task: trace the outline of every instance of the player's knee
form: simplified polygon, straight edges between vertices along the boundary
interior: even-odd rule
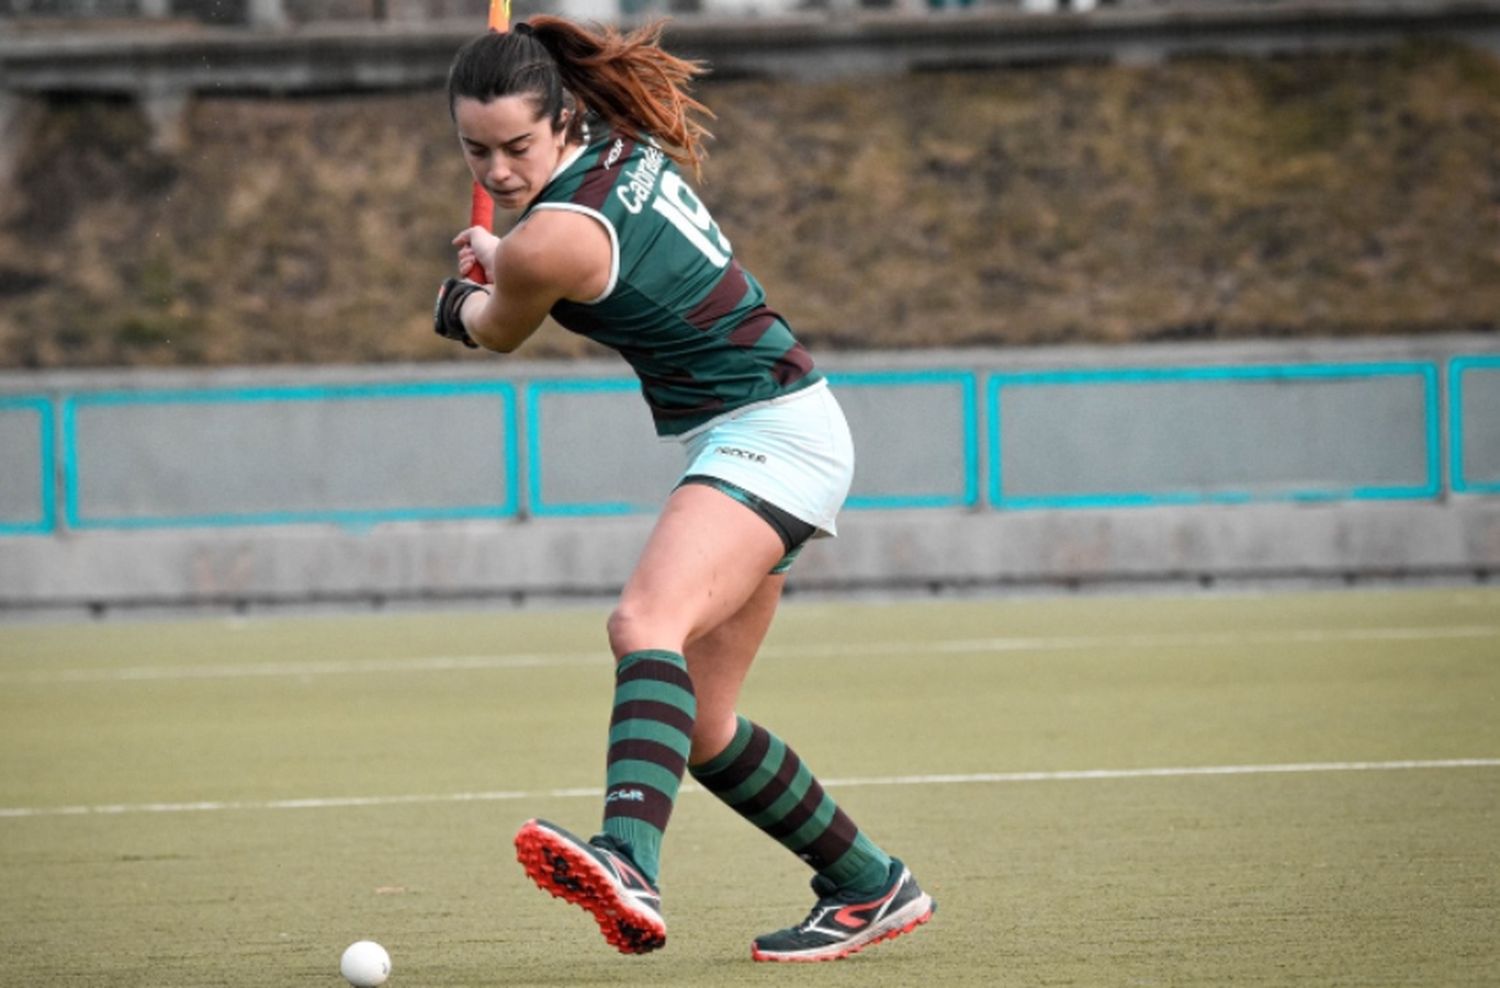
[[[607,633],[613,653],[618,657],[644,649],[667,649],[681,652],[683,644],[680,631],[673,628],[667,616],[656,613],[654,608],[623,599],[609,615],[606,624]]]

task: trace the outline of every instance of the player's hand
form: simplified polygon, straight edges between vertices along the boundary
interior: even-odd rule
[[[475,292],[484,292],[483,288],[473,282],[450,277],[444,281],[438,292],[434,308],[434,330],[440,336],[460,342],[469,348],[478,348],[478,344],[471,338],[462,320],[462,311],[465,300]]]
[[[483,280],[493,283],[495,274],[494,265],[496,253],[500,239],[482,226],[473,226],[459,233],[452,242],[458,249],[458,273],[461,278],[475,278],[477,274],[483,274]]]

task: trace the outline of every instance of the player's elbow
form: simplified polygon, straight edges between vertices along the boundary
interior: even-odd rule
[[[521,345],[517,342],[507,341],[491,343],[481,341],[481,345],[494,352],[505,354],[513,353]]]

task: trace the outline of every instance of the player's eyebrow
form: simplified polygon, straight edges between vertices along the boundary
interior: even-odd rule
[[[516,145],[535,138],[534,132],[529,131],[500,141],[497,146],[503,148],[511,149]],[[480,148],[489,147],[485,142],[461,132],[460,139],[465,143]]]

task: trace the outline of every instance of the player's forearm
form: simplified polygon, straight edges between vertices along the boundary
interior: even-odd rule
[[[475,293],[465,300],[461,317],[471,338],[482,347],[496,352],[507,353],[513,352],[532,335],[539,326],[540,320],[517,312],[515,306],[507,304],[507,300],[496,291],[492,289]]]

